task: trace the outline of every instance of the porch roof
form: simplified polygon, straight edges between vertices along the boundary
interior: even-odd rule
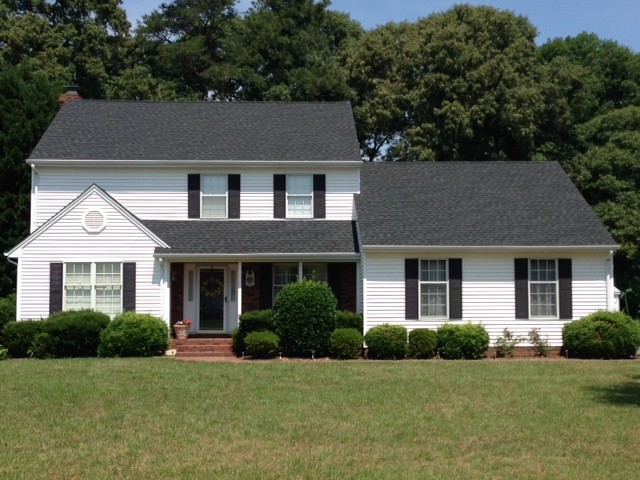
[[[303,254],[336,254],[353,255],[359,253],[355,221],[301,220],[250,221],[236,220],[198,220],[176,221],[144,220],[143,224],[172,248],[156,248],[156,254],[185,255],[197,255],[208,254],[212,255]]]

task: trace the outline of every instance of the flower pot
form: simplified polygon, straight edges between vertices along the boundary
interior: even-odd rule
[[[173,326],[176,337],[176,339],[187,339],[189,333],[190,325],[182,324],[183,325],[177,324]]]

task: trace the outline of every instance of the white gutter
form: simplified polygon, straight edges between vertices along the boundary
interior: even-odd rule
[[[617,250],[621,245],[601,245],[597,246],[591,245],[584,245],[570,246],[572,245],[556,246],[516,246],[481,246],[461,245],[463,246],[451,245],[447,246],[443,245],[426,246],[406,245],[362,245],[363,251],[372,252],[395,252],[418,251],[450,251],[454,250],[473,251],[512,251],[533,250],[538,251],[561,250],[596,251],[609,250]]]
[[[168,259],[186,261],[200,261],[212,259],[216,261],[232,261],[236,262],[243,258],[244,262],[248,259],[254,260],[264,260],[266,261],[275,259],[280,260],[288,259],[295,260],[305,259],[330,260],[360,260],[360,254],[346,253],[283,253],[233,254],[201,253],[196,254],[163,252],[154,254],[154,257],[160,259]]]
[[[145,166],[157,168],[158,167],[200,167],[204,166],[245,167],[261,167],[265,168],[282,167],[290,168],[293,166],[307,167],[311,166],[316,167],[359,167],[364,163],[360,160],[327,160],[301,161],[297,160],[287,161],[252,160],[216,160],[210,159],[177,161],[173,160],[163,160],[145,159],[141,160],[105,159],[29,159],[30,165],[41,165],[66,167],[79,165],[80,166],[99,166],[110,167],[114,166],[123,167],[138,167]]]

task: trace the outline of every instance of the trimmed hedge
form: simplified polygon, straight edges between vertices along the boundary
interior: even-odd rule
[[[50,359],[55,358],[55,353],[57,346],[57,339],[46,332],[39,332],[34,338],[28,351],[29,355],[34,358],[43,359]]]
[[[420,329],[415,329],[409,332],[408,341],[409,339],[407,356],[410,358],[419,359],[424,359],[433,358],[436,353],[437,344],[438,340],[438,336],[436,331],[424,328],[418,328]]]
[[[36,335],[43,332],[44,321],[29,320],[27,321],[13,321],[6,324],[2,332],[3,344],[8,350],[10,355],[14,358],[22,358],[30,356],[28,352]]]
[[[256,331],[274,331],[275,329],[273,322],[273,311],[270,309],[266,309],[262,310],[255,310],[246,312],[240,315],[238,331],[236,335],[232,334],[234,352],[239,356],[246,351],[245,338],[249,333]]]
[[[581,319],[568,323],[564,326],[562,334],[564,347],[570,357],[590,359],[594,358],[611,359],[621,359],[633,357],[640,346],[640,323],[622,312],[597,311]]]
[[[276,298],[273,310],[273,320],[276,334],[280,337],[282,348],[285,354],[296,356],[309,356],[313,350],[316,356],[323,356],[329,354],[330,337],[335,327],[337,301],[328,284],[306,280],[302,280],[285,286],[279,293]]]
[[[278,354],[280,346],[280,339],[275,333],[268,331],[255,331],[250,333],[244,338],[248,355],[254,358],[274,358]]]
[[[368,358],[379,359],[405,359],[407,351],[407,329],[402,326],[395,326],[384,324],[370,329],[365,335],[365,339],[368,349]]]
[[[441,357],[447,359],[478,359],[483,357],[488,348],[490,339],[486,329],[481,325],[468,323],[460,325],[443,324],[437,331],[438,341],[438,351]]]
[[[43,353],[48,353],[50,357],[57,358],[80,357],[95,357],[100,343],[100,335],[110,322],[110,317],[106,314],[92,310],[85,309],[74,311],[62,311],[53,314],[43,322],[43,332],[47,333],[55,340],[49,343],[51,350]]]
[[[0,299],[0,335],[5,325],[12,321],[16,321],[16,294],[11,294],[6,297]],[[1,334],[0,337],[1,340]]]
[[[355,329],[362,333],[363,329],[363,319],[362,315],[354,312],[343,310],[338,310],[336,313],[336,329],[344,329],[348,328]]]
[[[354,328],[338,328],[331,334],[330,341],[330,351],[332,358],[341,359],[356,359],[361,357],[364,338],[360,331]]]
[[[99,357],[146,357],[164,355],[169,343],[169,331],[166,323],[160,318],[151,315],[132,312],[124,312],[115,317],[101,334],[101,340],[98,350]]]

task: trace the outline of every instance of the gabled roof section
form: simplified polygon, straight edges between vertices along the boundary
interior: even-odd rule
[[[172,248],[156,248],[156,254],[182,255],[260,255],[279,254],[326,254],[352,256],[358,254],[358,245],[354,221],[304,220],[251,221],[233,220],[203,220],[171,221],[143,220],[144,224],[166,242]]]
[[[118,202],[110,195],[96,184],[92,184],[83,192],[55,215],[42,225],[18,245],[9,251],[4,253],[8,258],[18,258],[21,250],[32,242],[63,218],[71,211],[83,202],[88,197],[94,193],[98,195],[107,203],[138,228],[160,247],[169,247],[166,243],[150,230],[134,215]]]
[[[28,161],[34,163],[58,160],[79,161],[113,160],[118,161],[172,163],[201,161],[222,162],[261,161],[361,161],[352,111],[349,102],[316,103],[304,102],[141,102],[80,100],[65,103],[32,153]]]
[[[449,162],[419,163],[379,163],[365,164],[361,170],[361,194],[355,198],[359,231],[363,248],[396,246],[435,247],[590,247],[615,248],[616,243],[558,163],[554,162]]]

